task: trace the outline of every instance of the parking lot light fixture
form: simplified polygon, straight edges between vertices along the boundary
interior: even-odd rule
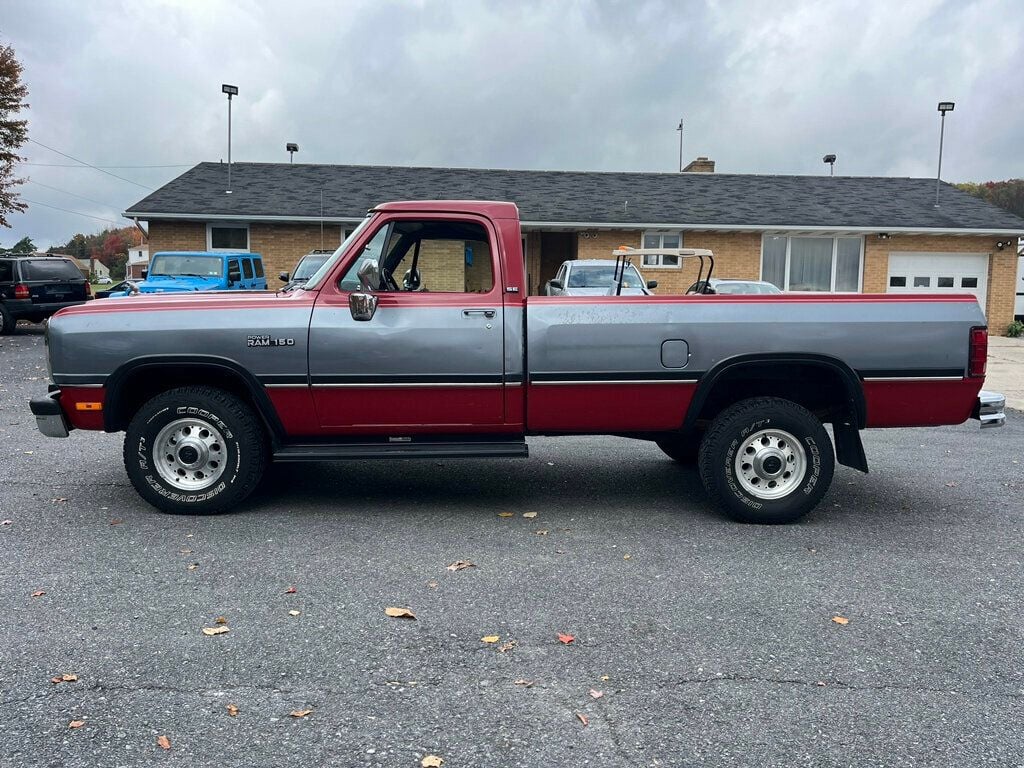
[[[232,191],[231,176],[232,167],[231,154],[231,104],[233,96],[238,94],[239,90],[237,86],[228,84],[222,84],[222,92],[226,94],[228,99],[228,180],[226,193],[230,195]]]
[[[937,109],[941,113],[940,126],[940,141],[938,165],[936,183],[936,194],[935,207],[939,207],[939,196],[941,173],[942,154],[944,134],[944,123],[946,112],[954,111],[955,103],[950,101],[943,101],[938,103]]]
[[[825,154],[822,159],[825,164],[829,164],[830,168],[830,176],[834,176],[834,165],[836,161],[837,157],[835,154]]]
[[[286,143],[286,150],[289,154],[290,164],[293,163],[293,156],[295,152],[299,151],[299,147],[297,143],[288,142],[290,143]]]

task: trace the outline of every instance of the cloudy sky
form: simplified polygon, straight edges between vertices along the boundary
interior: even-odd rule
[[[235,161],[286,161],[285,142],[298,142],[300,162],[589,170],[673,171],[678,163],[678,121],[685,119],[684,160],[710,155],[721,173],[823,174],[822,154],[838,154],[837,173],[853,175],[933,176],[937,160],[939,99],[957,102],[947,121],[942,178],[953,181],[1024,178],[1024,4],[1019,0],[790,0],[625,2],[471,0],[334,2],[218,0],[0,0],[0,44],[11,44],[26,68],[31,139],[131,181],[101,174],[32,142],[25,149],[23,197],[36,203],[0,236],[6,247],[27,234],[41,247],[120,221],[120,211],[197,162],[226,158],[226,105],[220,83],[238,84],[233,110]]]

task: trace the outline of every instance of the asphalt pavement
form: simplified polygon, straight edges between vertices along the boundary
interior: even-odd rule
[[[838,468],[832,491],[802,524],[782,527],[743,526],[726,520],[707,504],[695,472],[675,465],[650,444],[608,437],[532,440],[530,459],[288,465],[273,467],[244,510],[208,519],[159,514],[136,497],[121,466],[121,436],[76,432],[67,440],[47,440],[36,431],[26,401],[46,385],[42,333],[26,328],[0,344],[0,766],[419,766],[428,754],[443,758],[445,766],[1024,766],[1024,416],[1012,412],[1004,429],[980,431],[976,422],[949,428],[870,432],[864,436],[872,474]],[[417,619],[390,618],[386,607],[409,608]],[[476,567],[447,570],[460,559]]]

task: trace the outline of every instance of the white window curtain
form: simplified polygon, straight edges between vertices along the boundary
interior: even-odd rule
[[[831,285],[833,238],[792,238],[790,248],[789,290],[796,291],[830,291]]]
[[[856,292],[860,290],[862,269],[862,237],[840,237],[767,235],[762,238],[762,266],[761,279],[771,283],[784,290],[799,292]]]

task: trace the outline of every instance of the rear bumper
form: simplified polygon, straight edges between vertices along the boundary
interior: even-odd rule
[[[1005,399],[1004,395],[990,391],[982,390],[979,394],[972,414],[972,418],[979,420],[981,428],[999,427],[1005,425]]]
[[[89,299],[61,302],[37,303],[27,300],[14,300],[7,302],[6,306],[11,315],[15,319],[40,318],[48,318],[67,307],[78,306],[86,303]]]
[[[30,400],[30,408],[36,419],[37,427],[42,434],[48,437],[59,438],[67,438],[70,430],[59,402],[60,391],[58,390],[47,394],[35,397]]]

